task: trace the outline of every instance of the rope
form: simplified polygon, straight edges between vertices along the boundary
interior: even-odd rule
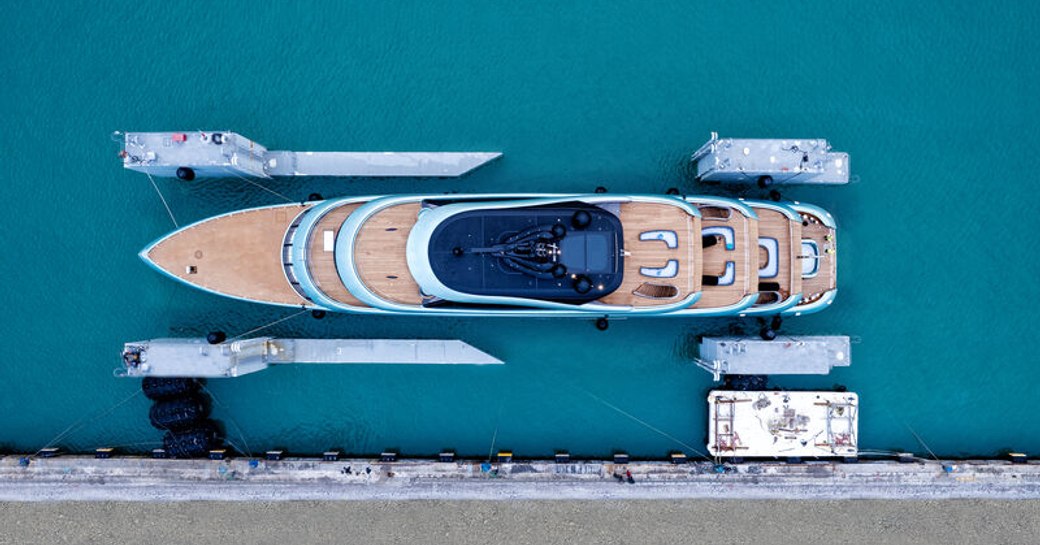
[[[908,429],[915,438],[928,452],[936,462],[941,462],[939,459],[923,440],[916,432],[908,423],[904,422],[904,423]]]
[[[179,228],[178,222],[176,220],[173,214],[171,209],[158,186],[155,182],[151,174],[146,172],[146,174],[152,185],[162,202],[171,220],[175,226],[175,228]]]
[[[92,418],[88,415],[83,417],[68,427],[32,455],[35,456],[45,449],[49,448],[68,435],[77,428],[85,423],[89,423],[100,419],[106,416],[118,408],[125,404],[138,395],[143,392],[138,388],[135,392],[125,398],[116,404],[106,410],[101,414]]]
[[[236,173],[232,171],[228,170],[227,172],[237,179],[244,181],[257,187],[272,194],[281,198],[287,202],[292,203],[298,202],[289,198],[283,194],[275,191],[260,184],[254,181],[241,176]]]
[[[236,420],[231,416],[230,411],[226,405],[222,403],[212,391],[207,388],[204,384],[200,383],[201,389],[208,394],[215,403],[227,413],[227,417],[228,419],[234,427],[246,450],[236,449],[245,453],[248,457],[252,457],[248,444],[242,431]],[[235,445],[229,440],[225,438],[226,441],[234,447]]]
[[[583,392],[606,406],[649,429],[670,440],[680,445],[698,455],[706,459],[711,459],[711,457],[690,445],[629,413],[603,399],[591,392],[583,388],[577,387],[577,389]]]
[[[500,398],[500,400],[496,417],[496,423],[495,428],[491,442],[491,445],[489,450],[488,461],[489,463],[493,458],[494,453],[494,449],[497,439],[497,435],[499,430],[501,413],[504,402],[504,398]]]
[[[230,342],[243,337],[285,321],[310,311],[305,308],[298,312],[253,329],[228,339],[224,342]]]

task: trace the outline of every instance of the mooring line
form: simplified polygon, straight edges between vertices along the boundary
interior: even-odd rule
[[[82,424],[92,422],[100,419],[106,416],[138,395],[143,392],[139,389],[132,394],[128,396],[116,404],[106,410],[101,414],[91,417],[91,415],[84,416],[74,423],[69,426],[50,441],[34,453],[33,456],[37,456],[42,451],[52,446],[62,439],[66,437]]]
[[[238,449],[245,453],[247,456],[252,457],[251,451],[245,436],[237,422],[231,414],[229,408],[217,398],[217,396],[203,384],[200,381],[200,386],[204,392],[206,392],[216,404],[226,412],[228,419],[234,427],[236,432],[242,441],[245,450]],[[230,445],[232,441],[226,439]]]
[[[309,312],[309,309],[305,309],[293,314],[279,319],[246,332],[227,339],[227,343],[243,337],[285,321]]]
[[[575,386],[579,390],[590,396],[606,406],[619,413],[651,430],[672,441],[688,449],[694,453],[706,459],[711,459],[711,457],[688,444],[673,436],[612,404],[588,390]]]
[[[497,439],[497,435],[499,431],[502,408],[504,403],[504,398],[500,396],[499,400],[499,404],[496,416],[495,428],[491,442],[491,445],[489,450],[488,461],[489,462],[493,459],[494,449]]]
[[[915,438],[928,452],[936,462],[942,463],[940,460],[930,448],[917,433],[908,423],[904,421],[904,424],[911,433]]]
[[[282,194],[254,181],[241,176],[234,172],[229,170],[226,171],[234,177],[253,185],[259,188],[283,199],[287,202],[292,203],[297,203],[298,201],[293,200]]]
[[[175,226],[175,228],[179,228],[179,225],[174,216],[171,209],[168,204],[164,196],[156,183],[150,173],[145,172],[147,176],[165,208],[171,220]]]

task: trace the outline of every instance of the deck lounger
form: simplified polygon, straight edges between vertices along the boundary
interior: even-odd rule
[[[651,267],[640,267],[640,273],[645,276],[653,278],[670,278],[674,277],[678,274],[679,266],[679,262],[673,259],[672,260],[668,260],[665,266],[657,268]]]
[[[732,252],[735,248],[735,236],[733,228],[724,226],[712,226],[710,227],[706,227],[702,229],[702,235],[715,235],[722,236],[725,242],[725,249]]]
[[[765,249],[767,253],[767,263],[759,269],[759,278],[775,278],[779,272],[779,243],[775,238],[767,237],[759,237],[759,246]]]
[[[653,299],[671,299],[679,296],[679,289],[675,286],[668,284],[658,284],[645,282],[636,289],[632,293],[637,296]]]
[[[801,244],[802,278],[811,278],[817,275],[819,268],[819,251],[817,243],[810,239],[802,239]]]
[[[644,241],[659,240],[664,242],[669,249],[674,249],[678,248],[678,239],[677,235],[674,231],[666,230],[655,230],[641,233],[640,236],[640,241]]]

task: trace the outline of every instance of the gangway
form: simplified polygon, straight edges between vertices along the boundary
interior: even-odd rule
[[[314,364],[413,364],[436,365],[468,364],[473,365],[502,364],[502,361],[460,340],[335,339],[285,339],[261,337],[210,344],[203,338],[164,338],[126,343],[122,352],[123,368],[117,369],[116,374],[125,377],[184,377],[207,378],[236,377],[260,371],[274,365],[303,363]]]
[[[500,152],[358,152],[270,151],[264,146],[232,131],[136,132],[117,132],[112,137],[124,145],[120,153],[124,168],[160,177],[176,177],[189,182],[197,177],[216,178],[236,177],[257,178],[315,176],[356,177],[457,177],[500,157]]]

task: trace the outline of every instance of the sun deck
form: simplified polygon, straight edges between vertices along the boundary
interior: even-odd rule
[[[348,291],[340,277],[335,258],[335,242],[339,231],[347,217],[363,203],[350,203],[336,208],[325,214],[315,225],[310,235],[308,243],[308,258],[307,262],[310,274],[317,287],[330,298],[349,305],[360,306],[367,306]]]
[[[777,302],[767,300],[768,294],[779,294],[779,300],[787,299],[791,294],[799,293],[802,288],[801,269],[797,257],[800,247],[797,241],[801,240],[801,224],[778,211],[768,208],[754,207],[759,218],[758,229],[759,245],[758,249],[759,289],[762,294],[758,302]],[[792,267],[793,263],[797,270]]]
[[[702,287],[702,296],[691,308],[714,308],[735,305],[747,296],[758,291],[758,220],[744,215],[739,210],[711,205],[700,206],[703,215],[701,232],[705,235],[716,235],[722,238],[721,242],[702,250],[703,276],[718,278],[718,285],[712,285],[705,283]]]
[[[375,213],[362,224],[355,240],[355,265],[361,282],[380,297],[393,302],[412,305],[421,305],[422,299],[419,286],[414,279],[407,264],[407,253],[406,249],[408,237],[416,222],[421,206],[418,202],[393,205]]]
[[[623,228],[624,246],[626,253],[622,283],[613,293],[597,300],[605,304],[627,306],[655,306],[678,301],[701,289],[700,228],[700,219],[690,214],[682,207],[668,204],[643,202],[620,203],[619,214]],[[661,231],[674,232],[677,238],[676,248],[664,240],[653,238],[647,239],[644,234]],[[654,269],[666,269],[673,261],[678,267],[674,274],[658,277],[646,275],[648,271]]]
[[[160,241],[147,250],[146,256],[155,266],[186,282],[214,292],[240,298],[285,305],[311,305],[292,289],[285,275],[280,256],[285,233],[293,221],[307,206],[292,204],[236,212],[191,225]]]
[[[801,241],[811,241],[817,250],[818,260],[815,275],[802,278],[803,304],[810,303],[818,299],[828,292],[836,288],[836,269],[837,265],[836,252],[836,234],[835,230],[825,225],[817,218],[811,214],[801,213],[803,221],[801,232]],[[812,258],[803,246],[798,260],[803,261]]]

